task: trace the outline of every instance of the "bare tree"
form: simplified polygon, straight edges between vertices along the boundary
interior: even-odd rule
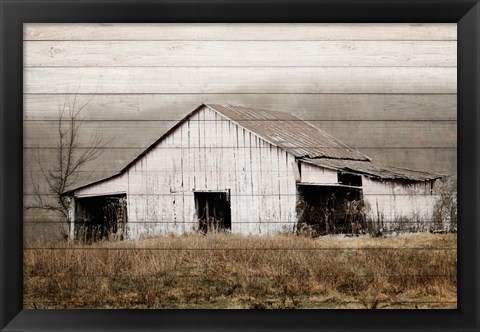
[[[92,100],[91,98],[86,102],[80,105],[77,104],[77,93],[72,100],[68,96],[59,107],[58,113],[59,115],[57,129],[57,145],[55,151],[54,165],[47,167],[45,162],[40,158],[40,147],[34,151],[34,158],[39,170],[40,177],[36,177],[31,172],[32,183],[34,192],[33,197],[33,202],[25,208],[30,209],[37,209],[60,213],[66,224],[64,228],[64,236],[68,235],[68,221],[69,198],[62,195],[63,192],[75,185],[79,177],[80,172],[86,164],[95,160],[104,152],[107,143],[99,136],[97,132],[91,135],[89,142],[86,146],[80,146],[79,141],[83,121],[82,112]],[[47,187],[48,193],[43,192],[40,189],[39,181],[45,182]]]

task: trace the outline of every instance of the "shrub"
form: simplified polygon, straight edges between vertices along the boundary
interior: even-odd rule
[[[439,183],[434,192],[439,196],[435,204],[433,216],[433,225],[431,231],[434,232],[457,232],[457,179],[453,177],[445,179]]]
[[[298,218],[297,233],[299,234],[313,237],[330,234],[353,234],[358,235],[367,233],[366,211],[364,202],[360,199],[350,199],[348,195],[344,198],[339,198],[333,194],[330,196],[325,196],[319,205],[310,204],[301,196],[297,202],[297,214]]]

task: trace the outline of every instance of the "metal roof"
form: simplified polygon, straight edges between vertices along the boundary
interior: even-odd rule
[[[360,160],[371,160],[367,156],[343,143],[321,130],[289,113],[259,109],[228,105],[208,104],[206,106],[214,110],[233,122],[248,130],[272,144],[281,148],[297,157],[319,158],[320,157],[345,159]]]
[[[395,167],[381,165],[368,161],[347,160],[337,159],[324,159],[326,158],[313,159],[305,158],[300,161],[326,168],[328,168],[340,171],[363,174],[375,178],[387,180],[400,180],[415,181],[415,182],[432,180],[444,177],[444,175],[428,173],[424,172]]]

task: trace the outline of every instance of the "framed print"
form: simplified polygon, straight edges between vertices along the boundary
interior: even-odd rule
[[[29,330],[151,329],[156,330],[250,329],[478,330],[478,163],[478,69],[479,6],[476,1],[450,2],[327,3],[255,2],[246,4],[221,2],[34,2],[2,1],[2,63],[2,329],[6,331]]]

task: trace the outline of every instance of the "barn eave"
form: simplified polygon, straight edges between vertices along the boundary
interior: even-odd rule
[[[61,196],[70,196],[74,195],[75,191],[82,189],[101,183],[115,178],[119,176],[125,172],[122,171],[115,174],[84,184],[80,186],[69,189],[61,193]]]
[[[341,159],[315,158],[301,158],[300,161],[317,166],[343,172],[362,175],[375,179],[383,181],[392,181],[425,182],[443,178],[447,175],[430,173],[403,168],[379,165],[370,161],[364,161]]]

